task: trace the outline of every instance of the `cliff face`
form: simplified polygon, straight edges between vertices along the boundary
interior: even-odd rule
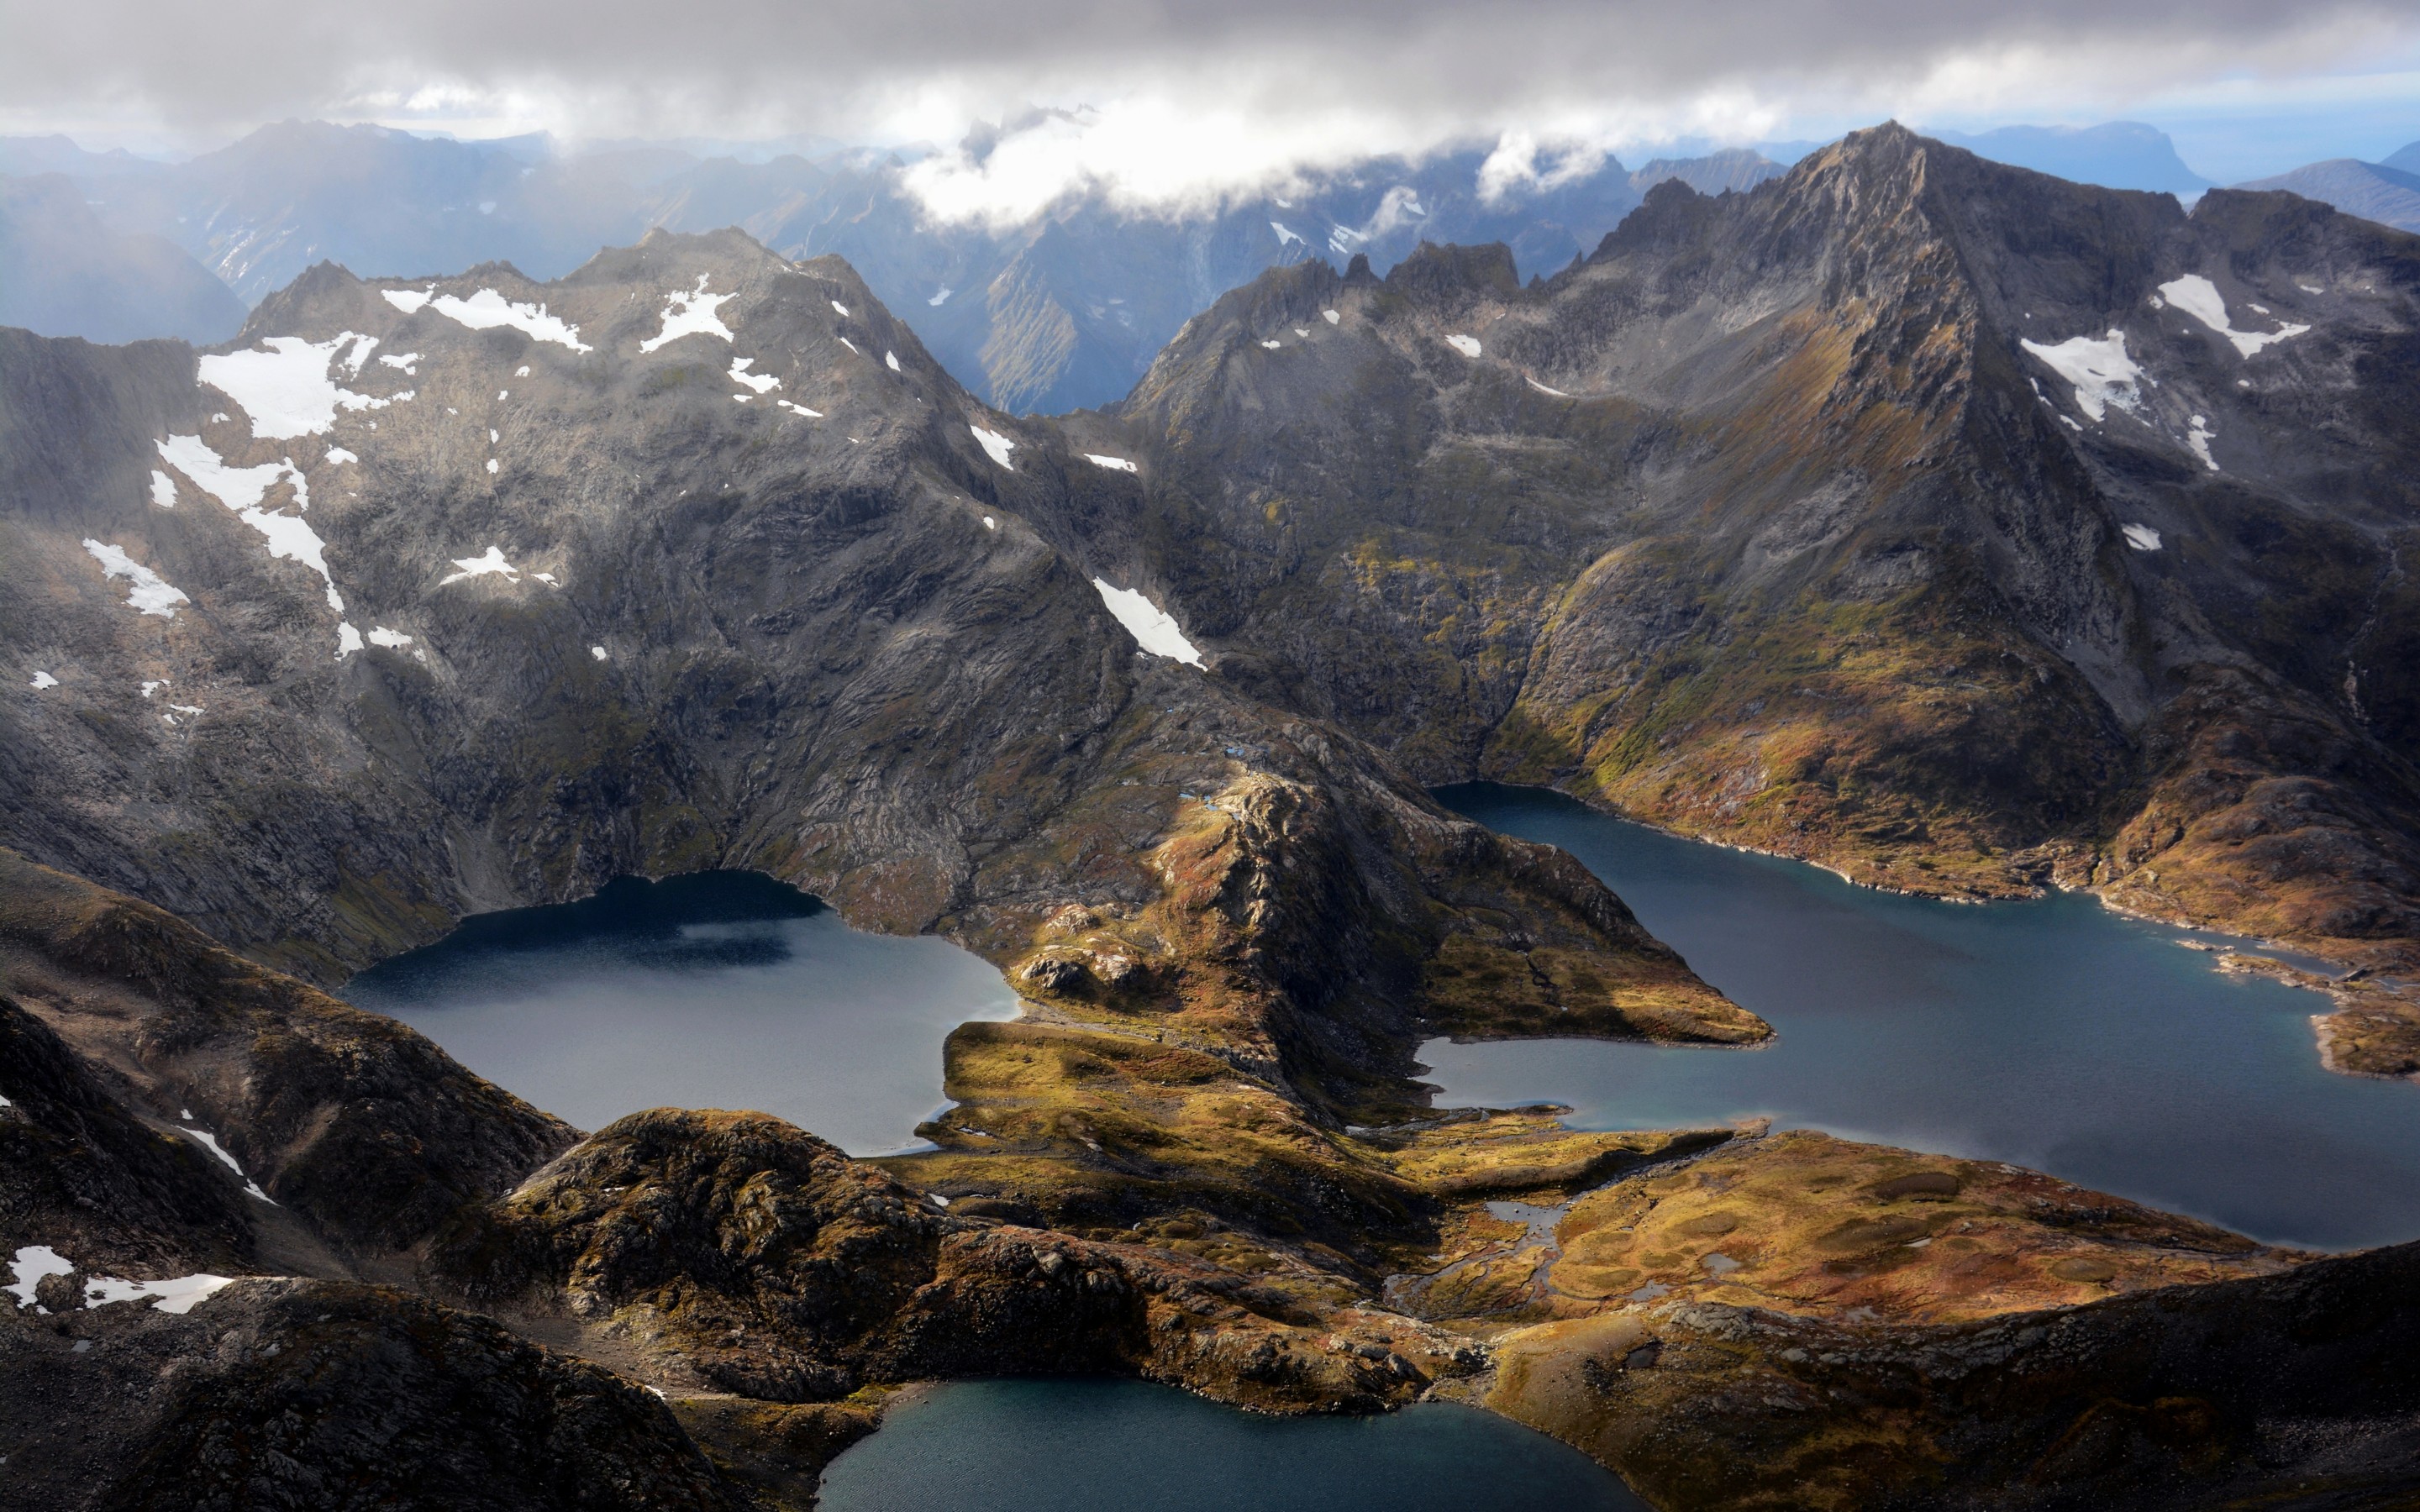
[[[1272,274],[1197,319],[1113,417],[1070,426],[1146,458],[1147,509],[1114,536],[1226,650],[1230,675],[1366,734],[1430,781],[1481,775],[1552,783],[1663,825],[1823,860],[1866,881],[1948,895],[2002,896],[2056,877],[2149,912],[2290,940],[2350,964],[2407,964],[2420,936],[2420,799],[2404,550],[2415,522],[2413,353],[2420,242],[2288,196],[2212,193],[2187,217],[2169,198],[2064,184],[1885,128],[1854,135],[1749,193],[1711,199],[1665,184],[1581,266],[1526,287],[1486,249],[1433,249],[1380,279],[1314,268]]]
[[[6,835],[29,856],[150,901],[238,949],[323,980],[435,935],[469,910],[580,896],[617,874],[739,865],[796,881],[872,928],[941,929],[1014,969],[1053,943],[1047,919],[1089,908],[1133,964],[1111,995],[1128,1011],[1193,1017],[1248,1055],[1391,1069],[1404,1055],[1425,964],[1450,937],[1483,960],[1521,954],[1497,920],[1537,852],[1450,817],[1357,740],[1254,700],[1198,667],[1141,652],[1096,591],[1079,521],[1131,498],[1131,479],[967,398],[839,262],[792,265],[735,234],[654,239],[544,286],[495,267],[433,284],[371,285],[323,267],[263,304],[243,342],[202,358],[165,345],[112,349],[11,335],[0,408],[11,486],[3,637],[27,670],[7,700]],[[1590,901],[1544,932],[1652,998],[1658,1015],[1609,1032],[1762,1033],[1633,927],[1599,886],[1574,880]],[[1031,976],[1036,995],[1076,1003],[1102,996],[1080,961]]]
[[[60,1170],[110,1162],[125,1169],[68,1178],[94,1218],[133,1203],[124,1241],[53,1203],[18,1207],[0,1219],[0,1245],[59,1243],[62,1232],[105,1242],[76,1252],[89,1267],[123,1254],[160,1265],[173,1257],[256,1259],[256,1210],[240,1196],[247,1182],[343,1252],[372,1257],[415,1245],[460,1208],[497,1196],[573,1140],[569,1127],[469,1072],[416,1032],[240,957],[163,911],[0,852],[0,980],[14,998],[9,1096],[24,1103],[24,1138],[57,1139],[81,1126]],[[227,1165],[245,1173],[231,1193],[222,1190]],[[45,1088],[50,1108],[16,1088]],[[213,1143],[225,1165],[200,1152]],[[218,1208],[194,1206],[216,1192]]]

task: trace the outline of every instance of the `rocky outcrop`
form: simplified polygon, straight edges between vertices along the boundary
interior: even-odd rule
[[[93,1273],[122,1276],[176,1275],[240,1267],[253,1257],[254,1232],[241,1186],[194,1140],[164,1133],[132,1115],[48,1026],[6,996],[0,996],[0,1254],[12,1255],[28,1246],[48,1246]]]
[[[661,1110],[625,1118],[567,1153],[430,1254],[438,1283],[478,1304],[564,1311],[608,1339],[629,1341],[665,1382],[783,1402],[836,1401],[865,1386],[985,1373],[1139,1372],[1242,1404],[1278,1411],[1373,1411],[1407,1400],[1439,1373],[1459,1370],[1457,1346],[1404,1319],[1337,1306],[1333,1277],[1316,1266],[1263,1252],[1263,1275],[1143,1242],[1139,1230],[1111,1242],[955,1211],[780,1120],[755,1114]],[[1400,1347],[1371,1344],[1392,1325],[1405,1336]]]
[[[1821,861],[1866,882],[1946,896],[2007,897],[2057,880],[2155,915],[2287,940],[2351,966],[2399,970],[2420,941],[2420,749],[2410,728],[2406,548],[2414,521],[2409,352],[2420,284],[2410,239],[2283,195],[2212,192],[2187,216],[2168,197],[2099,190],[1994,164],[1891,126],[1852,135],[1752,191],[1710,199],[1666,182],[1582,265],[1523,287],[1499,255],[1433,248],[1387,275],[1309,267],[1273,272],[1197,319],[1112,416],[1067,422],[1089,444],[1147,457],[1128,523],[1109,522],[1094,550],[1166,585],[1178,612],[1223,642],[1232,677],[1382,744],[1422,779],[1544,782],[1668,827]],[[2077,363],[2106,347],[2105,383]]]
[[[741,1512],[752,1500],[721,1476],[657,1396],[601,1368],[544,1350],[489,1321],[383,1288],[326,1282],[269,1280],[240,1283],[179,1316],[131,1302],[50,1319],[0,1319],[0,1363],[13,1388],[0,1396],[13,1505],[207,1512],[262,1506],[582,1509],[613,1508]]]
[[[574,1138],[569,1127],[469,1072],[419,1033],[240,957],[163,911],[0,851],[0,984],[39,1021],[15,1033],[30,1085],[23,1118],[54,1140],[86,1119],[100,1134],[76,1144],[76,1161],[112,1159],[123,1169],[107,1182],[118,1200],[178,1203],[176,1233],[241,1235],[241,1185],[248,1179],[341,1249],[365,1255],[411,1247],[459,1208],[499,1195]],[[151,1149],[163,1139],[127,1112],[96,1109],[55,1052],[61,1039],[104,1068],[137,1108],[211,1136],[244,1175],[231,1187],[213,1177],[209,1219],[196,1215],[190,1171],[199,1154],[192,1135],[164,1137],[195,1155]],[[71,1162],[54,1179],[81,1189]]]
[[[2420,1317],[2397,1299],[2420,1245],[2317,1260],[1998,1164],[1944,1159],[1802,1133],[1743,1140],[1590,1191],[1538,1227],[1473,1227],[1450,1266],[1391,1294],[1412,1311],[1493,1333],[1492,1372],[1449,1387],[1588,1450],[1661,1507],[2179,1507],[2262,1504],[2318,1506],[2410,1495],[2420,1480],[2410,1427],[2420,1381],[2404,1359]]]
[[[1961,1326],[1888,1330],[1728,1305],[1673,1304],[1547,1327],[1504,1341],[1494,1405],[1589,1450],[1664,1508],[2199,1508],[2219,1505],[2394,1505],[2420,1493],[2420,1449],[2410,1426],[2420,1394],[2411,1363],[2412,1316],[2392,1299],[2410,1286],[2420,1254],[2410,1246],[2315,1261],[2287,1274],[2149,1291],[2053,1313],[2012,1313]]]

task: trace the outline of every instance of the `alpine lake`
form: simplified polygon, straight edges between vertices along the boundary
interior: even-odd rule
[[[1467,783],[1439,792],[1446,805],[1501,832],[1559,844],[1590,867],[1707,980],[1776,1027],[1771,1045],[1738,1052],[1571,1040],[1424,1044],[1419,1053],[1441,1106],[1565,1103],[1574,1126],[1606,1129],[1708,1126],[1749,1119],[2032,1168],[2277,1242],[2340,1250],[2420,1237],[2420,1099],[2409,1086],[2330,1074],[2317,1058],[2308,1018],[2329,1005],[2312,993],[2259,977],[2220,973],[2206,948],[2261,949],[2128,918],[2082,895],[1964,906],[1860,888],[1813,866],[1667,836],[1540,790]],[[913,1129],[942,1106],[941,1041],[961,1022],[1014,1017],[1016,997],[989,964],[943,940],[861,933],[808,895],[752,873],[707,872],[655,883],[627,878],[579,903],[473,917],[442,941],[361,973],[344,995],[426,1032],[473,1071],[586,1129],[655,1105],[751,1107],[786,1119],[861,1156],[913,1149]],[[1571,1448],[1489,1413],[1435,1405],[1372,1420],[1262,1418],[1140,1381],[967,1381],[919,1391],[827,1470],[819,1504],[830,1512],[950,1506],[968,1512],[1256,1507],[1326,1512],[1642,1507],[1620,1481]]]

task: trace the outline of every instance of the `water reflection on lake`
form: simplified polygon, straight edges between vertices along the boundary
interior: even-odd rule
[[[2308,1018],[2331,1005],[2310,991],[2215,972],[2210,956],[2179,947],[2182,933],[2130,919],[2080,894],[1976,907],[1907,898],[1853,886],[1814,867],[1676,839],[1538,790],[1473,783],[1440,791],[1442,802],[1500,831],[1563,846],[1618,891],[1650,930],[1679,950],[1704,979],[1776,1026],[1778,1042],[1749,1052],[1557,1041],[1421,1047],[1443,1105],[1568,1102],[1582,1128],[1668,1127],[1768,1115],[1776,1124],[2024,1165],[2273,1241],[2336,1249],[2420,1238],[2420,1087],[2332,1074],[2319,1067]]]
[[[993,966],[939,937],[898,938],[853,931],[812,897],[753,872],[706,872],[655,883],[626,877],[581,903],[474,916],[442,941],[362,972],[343,991],[349,1000],[418,1027],[471,1069],[581,1127],[593,1130],[634,1110],[661,1105],[757,1109],[782,1117],[860,1155],[895,1151],[912,1143],[912,1128],[943,1104],[941,1041],[961,1022],[1014,1017],[1016,1000]]]

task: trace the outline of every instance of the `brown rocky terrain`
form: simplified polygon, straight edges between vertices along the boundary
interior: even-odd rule
[[[1482,777],[1548,784],[1666,827],[1815,860],[1878,886],[1954,897],[2016,896],[2055,881],[2150,915],[2282,941],[2371,975],[2361,1032],[2336,1031],[2334,1064],[2400,1075],[2420,1053],[2406,974],[2420,958],[2420,795],[2408,576],[2420,241],[2288,195],[2214,192],[2186,214],[2168,196],[2098,190],[1991,163],[1890,126],[1854,134],[1751,192],[1708,198],[1667,183],[1580,265],[1524,285],[1501,249],[1432,249],[1380,278],[1315,265],[1270,273],[1196,320],[1121,406],[1067,422],[1084,444],[1142,457],[1133,505],[1087,525],[1221,647],[1225,675],[1369,737],[1432,783]],[[2118,379],[2080,381],[2073,365],[2096,351]]]
[[[461,1206],[497,1196],[575,1137],[568,1126],[466,1072],[417,1033],[240,957],[163,911],[0,852],[0,976],[30,1057],[84,1084],[64,1095],[92,1104],[101,1077],[126,1092],[140,1119],[210,1133],[237,1167],[319,1234],[349,1252],[376,1256],[417,1243]],[[78,1140],[80,1148],[166,1163],[120,1117],[107,1137]],[[0,1232],[0,1242],[44,1240],[30,1215]],[[140,1229],[164,1242],[195,1226],[153,1218]],[[27,1124],[55,1134],[60,1125],[28,1103]],[[166,1136],[170,1150],[198,1150],[191,1138]],[[102,1180],[117,1201],[135,1187]],[[194,1159],[178,1154],[171,1168],[194,1167]],[[146,1185],[176,1180],[164,1168]]]
[[[308,1162],[277,1165],[276,1111],[330,1090],[308,1057],[260,1058],[218,1132],[269,1185],[258,1198],[147,1112],[187,1084],[179,1058],[110,1055],[132,1014],[154,1042],[181,1043],[266,995],[321,1009],[307,1026],[336,1062],[422,1064],[452,1119],[393,1149],[433,1173],[502,1170],[547,1121],[464,1072],[411,1030],[335,1005],[133,903],[78,888],[82,918],[129,913],[162,929],[152,986],[61,993],[76,935],[14,932],[8,989],[38,1006],[0,1039],[0,1133],[11,1153],[0,1240],[55,1246],[75,1267],[0,1314],[11,1447],[11,1482],[41,1505],[281,1504],[806,1506],[820,1464],[872,1427],[896,1384],[954,1375],[1074,1369],[1138,1374],[1269,1412],[1373,1411],[1421,1397],[1475,1401],[1566,1438],[1619,1470],[1659,1505],[2184,1505],[2216,1487],[2290,1495],[2264,1505],[2362,1505],[2420,1487],[2405,1248],[2318,1261],[2020,1170],[1804,1135],[1575,1134],[1546,1112],[1425,1114],[1394,1127],[1337,1131],[1221,1057],[1106,1027],[970,1025],[951,1047],[954,1077],[979,1066],[998,1091],[948,1116],[958,1135],[936,1152],[865,1163],[762,1114],[661,1110],[631,1117],[450,1207],[428,1235],[394,1250],[364,1247],[392,1218],[385,1178],[322,1191]],[[239,1278],[168,1313],[140,1296],[76,1304],[96,1277],[182,1275],[200,1264]]]

